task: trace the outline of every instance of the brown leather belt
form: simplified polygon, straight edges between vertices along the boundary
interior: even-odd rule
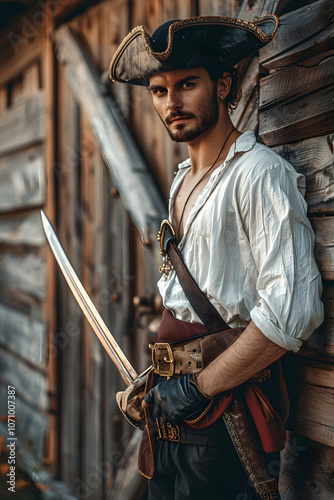
[[[153,343],[149,344],[149,347],[152,351],[152,360],[154,372],[160,376],[173,377],[177,377],[191,373],[195,373],[201,370],[202,366],[201,346],[200,343],[203,337],[200,337],[193,340],[175,344],[170,344],[165,342]],[[260,371],[251,377],[247,382],[254,383],[263,382],[271,376],[271,370],[267,368]]]
[[[201,337],[191,341],[175,344],[175,345],[163,342],[151,344],[148,345],[152,351],[152,361],[154,369],[154,372],[162,376],[170,377],[175,376],[181,376],[186,374],[198,372],[202,367],[202,363],[200,343]]]

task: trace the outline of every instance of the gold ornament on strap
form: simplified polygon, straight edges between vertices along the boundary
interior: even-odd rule
[[[167,253],[167,249],[163,247],[164,242],[164,238],[166,227],[167,226],[169,227],[173,235],[175,235],[174,229],[171,223],[165,218],[161,223],[160,229],[157,235],[157,240],[160,241],[160,253],[163,257],[163,264],[159,268],[159,272],[164,274],[164,279],[166,282],[169,278],[170,274],[173,269],[173,266],[169,258]]]

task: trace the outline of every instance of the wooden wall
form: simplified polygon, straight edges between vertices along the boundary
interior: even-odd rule
[[[7,385],[15,386],[16,395],[17,475],[24,467],[22,450],[30,454],[31,458],[45,465],[51,471],[57,471],[57,433],[55,413],[57,409],[57,389],[55,363],[48,355],[55,318],[53,311],[54,297],[54,265],[48,254],[39,214],[40,208],[45,208],[52,214],[53,198],[52,164],[50,160],[53,150],[52,127],[52,76],[49,65],[52,48],[43,30],[36,30],[35,35],[16,50],[9,37],[1,37],[0,114],[0,386],[1,434],[7,438]],[[2,458],[6,458],[8,450],[4,441]],[[5,474],[7,466],[5,462],[1,467],[1,472]]]
[[[334,409],[333,324],[333,207],[333,119],[334,95],[333,52],[332,1],[320,0],[295,10],[293,1],[283,6],[287,14],[280,16],[280,25],[274,40],[244,67],[242,80],[243,98],[234,115],[235,124],[242,130],[253,129],[258,131],[260,140],[291,162],[297,171],[305,174],[307,185],[306,200],[309,206],[309,217],[316,236],[315,255],[323,280],[324,289],[325,321],[309,340],[298,355],[287,355],[285,362],[292,404],[287,445],[282,455],[282,471],[280,485],[281,496],[290,500],[298,499],[331,498],[334,492],[333,476],[334,442],[333,413]],[[260,6],[261,2],[255,2],[255,7]],[[277,13],[283,5],[277,5]]]
[[[102,93],[115,99],[143,158],[156,179],[158,189],[167,206],[169,187],[178,163],[188,156],[186,146],[171,142],[154,111],[148,94],[144,89],[106,83],[105,76],[112,54],[131,28],[143,23],[150,32],[167,19],[197,15],[230,15],[249,19],[276,12],[280,17],[280,26],[273,43],[240,66],[243,98],[231,118],[241,131],[255,129],[264,143],[274,148],[306,176],[309,216],[316,233],[316,257],[324,282],[325,321],[300,354],[290,356],[287,361],[293,406],[288,442],[283,455],[281,484],[282,500],[325,500],[333,494],[333,342],[334,328],[333,305],[333,216],[334,210],[333,167],[333,78],[331,69],[333,56],[332,8],[329,0],[308,1],[270,0],[107,0],[93,2],[69,1],[14,54],[7,37],[2,37],[0,91],[0,393],[2,409],[8,383],[17,386],[20,437],[27,448],[81,499],[141,499],[145,493],[145,482],[136,471],[135,451],[138,446],[138,437],[121,417],[115,402],[115,391],[123,389],[123,382],[80,312],[63,278],[55,269],[53,259],[46,246],[39,219],[39,208],[44,209],[56,228],[64,249],[106,323],[139,373],[150,364],[147,348],[148,340],[155,337],[161,309],[156,287],[159,257],[151,234],[143,239],[130,220],[101,153],[96,126],[68,74],[65,55],[60,53],[57,33],[65,27],[78,34],[90,59]]]

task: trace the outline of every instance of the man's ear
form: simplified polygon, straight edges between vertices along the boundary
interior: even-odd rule
[[[222,101],[226,98],[229,93],[231,87],[232,81],[232,79],[230,73],[226,72],[224,72],[218,79],[217,83],[218,99]]]

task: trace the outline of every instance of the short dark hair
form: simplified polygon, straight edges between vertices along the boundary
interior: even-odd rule
[[[239,85],[239,79],[240,75],[238,70],[234,67],[233,67],[218,73],[216,69],[211,68],[207,68],[209,75],[213,82],[217,82],[223,73],[229,73],[232,81],[229,93],[225,99],[225,103],[227,108],[230,115],[237,107],[242,95],[242,92]]]

